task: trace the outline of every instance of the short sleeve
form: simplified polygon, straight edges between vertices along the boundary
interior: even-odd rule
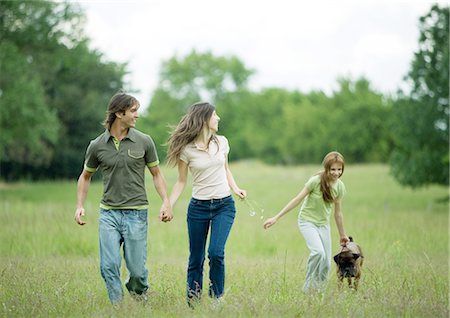
[[[150,136],[146,136],[148,137],[148,142],[146,147],[145,156],[145,161],[147,166],[149,167],[153,167],[159,165],[159,160],[154,142]]]
[[[338,189],[337,198],[341,199],[346,193],[346,189],[345,185],[342,181],[338,183]]]
[[[84,170],[94,173],[97,169],[99,164],[97,155],[95,151],[95,145],[93,141],[91,141],[86,151],[85,158],[84,166]]]
[[[308,190],[312,191],[320,182],[320,177],[316,175],[316,176],[311,177],[305,184],[305,186]]]
[[[187,164],[189,163],[189,161],[186,151],[186,147],[183,147],[185,148],[181,151],[179,159]]]
[[[230,151],[229,143],[226,137],[221,135],[219,139],[220,147],[227,157]]]

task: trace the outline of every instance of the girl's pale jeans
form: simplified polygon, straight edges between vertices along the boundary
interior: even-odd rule
[[[331,241],[330,228],[329,224],[323,225],[316,225],[307,221],[299,219],[298,224],[300,230],[306,242],[307,246],[310,251],[309,257],[307,263],[307,269],[305,282],[303,288],[304,292],[323,291],[326,286],[331,265]]]
[[[129,276],[125,286],[132,295],[144,295],[148,288],[148,271],[146,267],[147,249],[147,233],[148,223],[147,218],[148,210],[108,210],[100,209],[99,228],[100,252],[100,268],[101,274],[106,284],[108,294],[110,301],[114,304],[120,302],[123,298],[123,292],[121,278],[120,279],[121,255],[120,251],[123,244],[123,253]]]

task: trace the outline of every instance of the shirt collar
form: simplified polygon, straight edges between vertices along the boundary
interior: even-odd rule
[[[129,130],[127,136],[126,135],[124,139],[129,139],[133,142],[136,142],[136,137],[137,135],[134,128],[129,128]],[[105,131],[104,140],[106,144],[112,136],[110,133],[110,132],[107,128]]]

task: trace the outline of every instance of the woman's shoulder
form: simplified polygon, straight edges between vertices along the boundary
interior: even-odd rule
[[[229,148],[227,147],[229,147],[229,143],[227,138],[225,136],[221,135],[216,135],[216,137],[220,146],[221,147]]]
[[[230,147],[228,141],[226,137],[221,135],[216,135],[218,145],[218,149],[222,152],[223,152],[227,154],[229,153]]]
[[[216,135],[216,136],[219,141],[220,142],[224,142],[228,143],[228,140],[225,136],[221,135]]]
[[[192,151],[192,150],[196,149],[195,143],[193,142],[191,142],[187,144],[182,147],[180,153],[184,153],[185,154]]]

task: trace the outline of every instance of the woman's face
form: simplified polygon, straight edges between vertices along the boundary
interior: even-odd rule
[[[343,167],[341,163],[336,162],[332,164],[328,173],[329,177],[333,182],[337,180],[342,175],[343,171]]]
[[[209,120],[208,125],[210,130],[214,133],[216,133],[218,130],[218,126],[220,119],[220,118],[217,114],[214,110]]]

